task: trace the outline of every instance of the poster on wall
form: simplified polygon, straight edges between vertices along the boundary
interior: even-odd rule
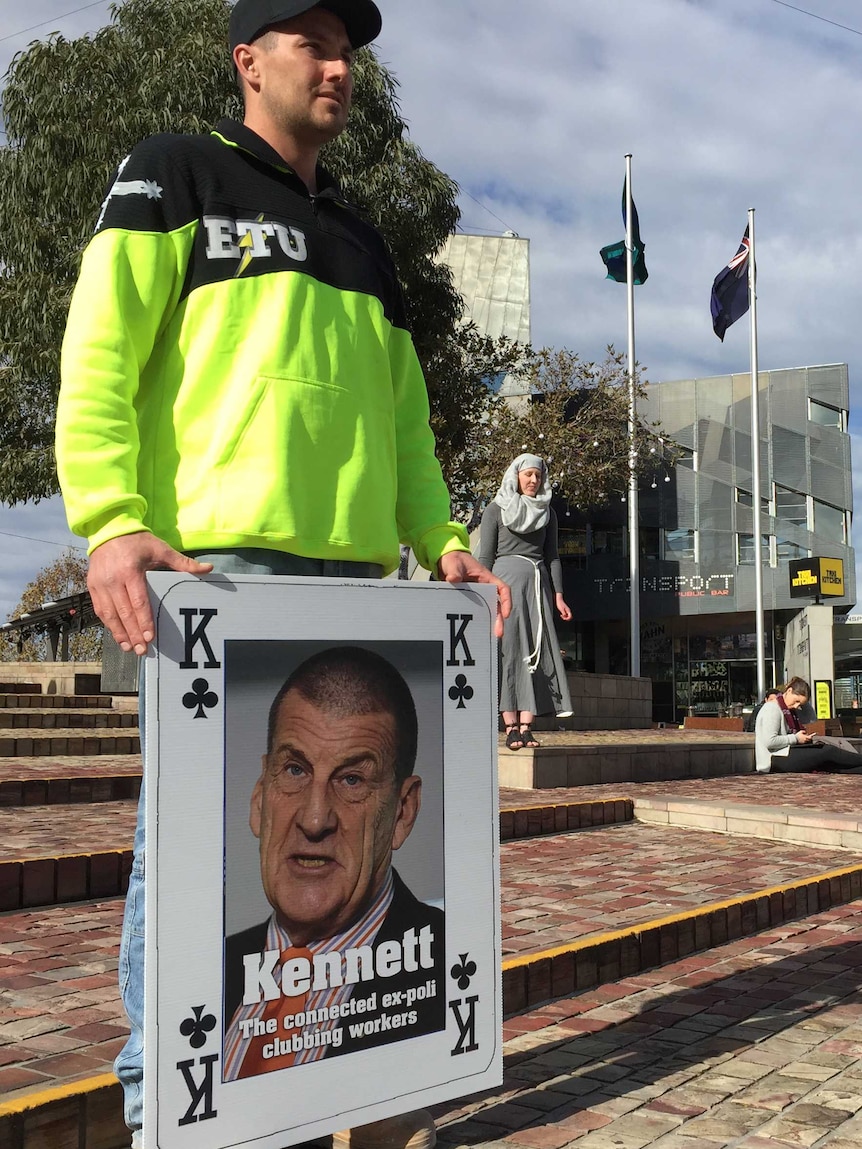
[[[224,1149],[239,1145],[276,1149],[497,1085],[502,1079],[499,883],[496,759],[496,657],[494,588],[410,582],[209,576],[198,580],[163,571],[147,576],[158,628],[145,673],[147,872],[144,1149]]]

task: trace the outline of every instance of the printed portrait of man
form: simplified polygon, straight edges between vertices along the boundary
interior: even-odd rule
[[[249,802],[248,824],[258,843],[260,878],[271,912],[268,918],[225,938],[224,1079],[233,1080],[427,1034],[445,1027],[445,948],[443,911],[413,895],[393,864],[393,856],[409,838],[420,815],[423,783],[417,760],[419,726],[414,698],[402,673],[378,652],[359,646],[328,646],[299,663],[282,684],[269,708],[265,754]]]

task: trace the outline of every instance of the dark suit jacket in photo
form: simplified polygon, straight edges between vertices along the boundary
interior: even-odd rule
[[[369,997],[374,991],[378,994],[377,1013],[351,1016],[341,1022],[344,1034],[340,1047],[328,1047],[327,1056],[334,1056],[414,1037],[444,1029],[446,1022],[445,920],[443,911],[418,900],[393,869],[393,899],[374,942],[374,948],[387,941],[400,941],[411,927],[418,934],[423,927],[430,926],[433,933],[433,969],[420,968],[413,972],[402,971],[390,977],[379,977],[357,983],[353,989],[353,996]],[[243,956],[266,951],[268,920],[229,937],[225,940],[224,1022],[229,1025],[242,1000],[244,980]],[[395,1006],[383,1012],[395,1013],[413,1010],[418,1014],[416,1024],[354,1037],[350,1033],[350,1025],[371,1020],[382,1012],[382,996],[422,986],[432,978],[436,983],[436,996],[407,1005]]]

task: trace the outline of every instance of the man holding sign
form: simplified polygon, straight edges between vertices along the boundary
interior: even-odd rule
[[[102,206],[73,297],[64,345],[57,422],[57,468],[72,529],[90,540],[89,586],[96,612],[124,650],[144,654],[155,633],[143,574],[159,568],[191,573],[375,577],[396,569],[401,541],[412,546],[421,564],[448,582],[481,581],[498,585],[502,616],[509,613],[508,589],[470,556],[465,530],[449,519],[449,498],[434,452],[424,380],[406,324],[395,268],[379,234],[352,210],[318,160],[319,149],[345,129],[351,101],[353,53],[378,35],[382,18],[373,0],[237,0],[230,19],[230,48],[245,107],[243,124],[224,121],[208,136],[158,136],[141,142],[121,164]],[[115,1065],[126,1097],[126,1119],[137,1145],[141,1126],[144,834],[138,827],[120,963],[121,983],[133,1033]]]

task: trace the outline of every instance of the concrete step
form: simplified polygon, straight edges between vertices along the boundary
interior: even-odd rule
[[[0,711],[0,730],[81,728],[88,729],[101,729],[138,728],[138,715],[130,711],[123,712],[110,709],[94,709],[76,710],[55,708],[19,709],[8,708]]]
[[[0,731],[0,759],[13,757],[129,755],[140,753],[140,737],[137,727],[129,727],[121,732],[116,731],[95,729],[79,733],[36,729],[25,732],[13,731]]]
[[[141,775],[133,765],[123,774],[115,766],[100,773],[93,765],[86,776],[77,776],[68,769],[54,764],[54,773],[35,769],[29,778],[20,768],[16,779],[0,777],[0,866],[0,907],[7,910],[72,899],[67,871],[73,871],[78,897],[98,896],[124,889],[122,885],[103,886],[107,855],[129,852]],[[604,796],[596,801],[577,801],[527,806],[505,805],[500,814],[500,834],[502,843],[556,834],[639,822],[761,837],[780,843],[862,851],[862,816],[783,807],[745,805],[716,800],[637,795],[633,798]],[[81,885],[87,858],[93,858],[94,885]]]
[[[73,774],[57,777],[29,777],[7,778],[0,781],[0,808],[41,806],[48,805],[76,805],[105,802],[112,802],[127,799],[137,800],[141,787],[141,772],[132,767],[130,773],[124,773],[114,767],[101,775],[91,770],[84,774]]]
[[[637,797],[633,803],[634,815],[638,821],[659,825],[680,826],[784,842],[792,842],[814,846],[840,847],[862,852],[862,811],[847,813],[831,813],[785,805],[742,804],[707,798],[687,798],[664,795],[655,797]]]
[[[628,826],[599,829],[588,835],[566,837],[556,846],[552,837],[503,845],[505,873],[503,901],[504,942],[503,995],[507,1014],[659,965],[862,897],[862,855],[839,849],[830,850],[764,842],[754,852],[745,838],[636,823]],[[506,900],[522,865],[526,880],[518,883],[516,897]],[[533,847],[521,860],[517,853],[526,846]]]
[[[118,897],[126,891],[131,862],[137,802],[130,800],[83,805],[24,807],[0,810],[0,911],[11,911],[38,906],[47,906],[93,898]]]
[[[38,683],[31,683],[5,682],[0,679],[0,694],[16,694],[39,695],[42,691],[42,686]]]
[[[634,803],[630,797],[605,796],[596,801],[582,800],[555,803],[549,802],[527,806],[520,806],[517,799],[501,808],[499,817],[501,842],[518,839],[627,823],[633,820]]]
[[[548,791],[535,791],[500,787],[501,809],[545,807],[552,803],[561,804],[626,797],[632,800],[646,798],[680,800],[704,800],[741,806],[785,807],[803,811],[814,811],[825,818],[835,814],[862,813],[862,784],[856,775],[818,773],[814,774],[759,774],[667,781],[649,781],[609,784],[591,784]]]
[[[96,757],[82,756],[14,757],[0,759],[0,808],[61,804],[73,804],[136,799],[140,791],[142,769],[139,755],[103,755]]]
[[[0,809],[0,912],[124,894],[128,881],[140,778],[129,775],[86,779],[34,779],[21,783],[24,795],[32,795],[45,787],[57,798],[74,787],[101,787],[102,801],[94,803],[40,805],[20,804]],[[501,836],[506,841],[566,830],[574,831],[631,822],[633,803],[609,799],[598,803],[586,802],[522,811],[510,810],[501,815]],[[123,802],[109,796],[121,785],[136,792]]]
[[[109,695],[51,695],[38,692],[24,693],[14,690],[8,685],[0,690],[0,708],[49,708],[53,709],[112,708],[114,699]]]
[[[9,911],[32,907],[47,907],[68,903],[122,896],[127,890],[132,861],[132,849],[105,849],[87,853],[62,855],[52,858],[30,859],[0,863],[0,911]]]
[[[498,774],[500,787],[528,791],[630,783],[659,782],[750,774],[754,771],[754,735],[718,732],[690,732],[664,729],[644,731],[612,731],[543,732],[539,737],[541,748],[510,751],[501,739],[498,754]]]

